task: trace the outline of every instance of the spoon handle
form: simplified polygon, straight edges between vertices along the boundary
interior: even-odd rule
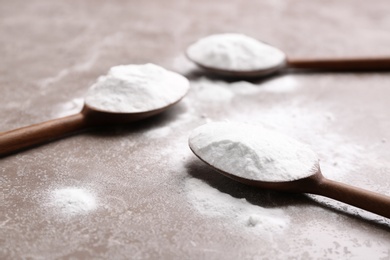
[[[390,70],[390,57],[375,58],[373,57],[369,57],[365,58],[346,58],[324,59],[287,59],[287,65],[289,68],[306,69],[318,70],[339,71],[377,71]]]
[[[20,150],[52,140],[80,130],[87,126],[86,122],[85,117],[82,113],[78,113],[73,115],[44,122],[36,124],[5,132],[0,133],[0,157],[7,155]]]
[[[385,217],[390,219],[390,197],[355,187],[324,178],[323,178],[319,184],[316,192],[311,192],[313,193],[331,198],[377,214]]]

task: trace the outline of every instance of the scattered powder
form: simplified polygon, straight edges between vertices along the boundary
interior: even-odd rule
[[[83,106],[84,102],[84,99],[82,98],[76,98],[72,100],[65,103],[60,104],[55,107],[52,112],[52,116],[55,117],[62,117],[71,115],[75,114],[79,112]]]
[[[197,101],[197,100],[218,102],[216,101],[230,101],[236,96],[246,96],[265,93],[264,95],[268,93],[276,94],[287,93],[291,93],[295,91],[299,88],[298,80],[291,76],[282,76],[277,78],[263,82],[260,84],[255,84],[245,81],[238,81],[230,83],[222,80],[213,80],[206,77],[201,77],[198,79],[191,82],[192,89]]]
[[[93,86],[88,91],[85,101],[86,105],[95,109],[110,112],[114,112],[133,113],[159,109],[176,102],[185,96],[189,89],[189,81],[184,77],[174,72],[169,71],[163,68],[153,64],[146,64],[144,65],[124,65],[112,67],[106,76],[101,76]]]
[[[194,104],[187,99],[185,99],[177,106],[181,108],[181,111],[186,111],[184,112],[175,114],[174,120],[169,121],[169,124],[158,125],[152,128],[142,132],[142,133],[148,140],[155,139],[163,140],[170,135],[174,134],[174,138],[178,140],[180,138],[176,131],[180,131],[182,133],[183,130],[178,130],[183,126],[188,124],[200,117],[196,115]],[[185,144],[187,138],[185,135],[182,136]],[[187,150],[189,148],[185,145],[183,150]],[[187,128],[184,132],[188,131]],[[169,147],[164,147],[167,149]]]
[[[333,114],[328,112],[328,113],[325,114],[326,119],[329,121],[334,121],[335,119],[334,115]]]
[[[224,85],[225,85],[225,88],[227,88],[234,92],[234,94],[239,95],[253,95],[259,93],[259,92],[262,88],[262,87],[246,81],[238,81],[230,83],[224,82],[215,82],[209,81],[209,86],[211,86],[215,84]]]
[[[188,57],[197,63],[206,67],[221,69],[242,71],[268,69],[284,64],[286,58],[284,53],[277,49],[269,45],[263,43],[245,35],[232,33],[230,33],[213,35],[203,38],[188,47],[187,52]]]
[[[193,130],[189,138],[189,145],[196,155],[213,166],[226,172],[234,175],[249,179],[274,182],[295,180],[310,176],[319,170],[318,157],[309,147],[293,139],[278,133],[264,129],[263,127],[240,123],[216,122],[203,125]]]
[[[145,135],[149,138],[157,138],[157,139],[166,137],[167,136],[172,132],[172,127],[168,126],[164,126],[159,128],[148,130],[150,131],[145,132]]]
[[[76,215],[85,214],[97,208],[97,203],[96,199],[94,195],[88,191],[84,189],[73,187],[65,187],[67,188],[56,189],[50,192],[50,200],[49,204],[53,207],[59,209],[63,214],[70,215]]]
[[[189,200],[194,207],[202,214],[214,218],[222,218],[228,221],[229,225],[236,225],[239,227],[246,227],[248,231],[252,231],[259,232],[263,231],[273,233],[283,231],[289,223],[289,219],[282,209],[274,209],[264,208],[250,203],[244,198],[235,198],[228,194],[219,191],[201,180],[194,178],[188,178],[186,181],[185,186]]]
[[[183,75],[189,75],[193,72],[198,68],[193,62],[189,61],[185,54],[181,54],[181,55],[174,57],[172,61],[173,70]]]
[[[298,89],[299,85],[297,79],[291,76],[281,76],[283,77],[278,77],[274,79],[267,81],[263,83],[258,87],[262,89],[262,91],[273,93],[284,93],[293,92]]]
[[[195,93],[197,100],[202,100],[202,102],[211,102],[226,101],[230,101],[234,96],[234,92],[227,87],[227,83],[223,81],[214,81],[212,84],[209,79],[203,77],[198,80],[192,83],[191,84],[191,85],[195,85],[197,89]]]
[[[250,95],[262,92],[278,94],[285,93],[291,93],[297,90],[300,87],[296,78],[291,76],[280,76],[269,80],[265,81],[260,84],[255,84],[245,81],[240,81],[229,83],[224,82],[225,88],[231,89],[234,93],[242,95]],[[222,82],[215,82],[209,81],[209,86],[216,84],[221,85]]]

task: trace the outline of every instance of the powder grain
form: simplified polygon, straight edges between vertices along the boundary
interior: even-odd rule
[[[187,192],[187,196],[192,205],[203,215],[213,218],[219,218],[224,222],[230,225],[239,227],[242,230],[255,232],[257,234],[262,234],[267,233],[271,234],[280,233],[288,227],[289,222],[289,218],[282,209],[265,208],[250,203],[244,198],[235,198],[228,194],[222,192],[203,181],[195,178],[187,178],[185,184],[185,188]]]

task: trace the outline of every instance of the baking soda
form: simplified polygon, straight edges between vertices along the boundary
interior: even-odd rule
[[[195,209],[203,215],[213,218],[223,219],[228,225],[243,228],[247,231],[264,232],[276,233],[284,230],[289,225],[289,218],[282,209],[272,209],[266,208],[252,204],[244,198],[235,198],[212,187],[203,181],[195,178],[188,178],[185,183],[185,186],[189,200]]]
[[[316,154],[307,146],[293,139],[278,133],[264,129],[263,127],[242,123],[212,122],[194,129],[189,138],[189,145],[195,154],[211,165],[227,173],[248,179],[261,181],[274,182],[278,182],[291,181],[307,177],[316,173],[319,169],[319,160]]]
[[[112,67],[106,76],[101,76],[93,86],[88,90],[85,100],[86,105],[92,108],[108,112],[127,113],[134,113],[160,109],[176,102],[185,96],[189,89],[189,81],[184,77],[174,72],[169,71],[159,66],[152,64],[146,64],[144,65],[124,65]]]
[[[97,201],[94,195],[90,192],[86,190],[81,188],[71,187],[62,188],[53,190],[49,195],[50,199],[50,205],[60,211],[64,214],[69,215],[76,215],[85,214],[96,209],[97,207]]]
[[[191,45],[187,50],[187,54],[189,58],[197,63],[206,67],[229,70],[238,71],[259,70],[272,68],[284,64],[286,58],[284,53],[273,47],[242,34],[230,33],[213,35],[203,38]]]

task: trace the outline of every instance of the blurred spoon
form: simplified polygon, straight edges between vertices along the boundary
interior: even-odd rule
[[[162,113],[180,101],[185,96],[189,89],[189,83],[187,79],[176,73],[171,72],[170,79],[166,82],[169,84],[169,80],[175,79],[175,94],[167,100],[166,94],[158,105],[154,105],[150,108],[142,110],[116,111],[108,108],[96,106],[94,99],[99,95],[112,95],[116,97],[113,100],[117,103],[121,103],[121,95],[144,95],[139,97],[141,101],[148,97],[144,92],[136,94],[127,91],[127,93],[122,90],[119,94],[115,92],[102,92],[96,91],[96,84],[90,88],[86,96],[86,101],[81,111],[77,114],[55,119],[9,131],[0,133],[0,156],[4,156],[29,147],[40,144],[83,130],[95,127],[120,124],[124,124],[137,121]],[[150,97],[158,100],[159,95]],[[102,82],[102,78],[100,78],[97,83]],[[146,66],[144,65],[131,65],[134,66]]]
[[[259,77],[266,76],[284,69],[301,69],[321,71],[379,71],[390,70],[390,57],[373,57],[329,58],[305,58],[301,59],[288,58],[286,54],[280,50],[270,45],[258,41],[250,37],[238,34],[217,34],[199,40],[188,47],[186,51],[186,56],[199,67],[215,75],[244,78],[249,77]],[[252,59],[262,59],[259,48],[258,57],[232,57],[232,52],[239,51],[240,48],[244,48],[243,53],[247,54],[255,45],[250,46],[240,45],[238,41],[231,40],[232,45],[228,46],[223,40],[226,35],[237,35],[241,37],[246,37],[246,39],[257,43],[260,47],[272,52],[275,57],[273,62],[269,64],[264,64],[257,68],[239,68],[231,67],[226,63],[230,62],[234,63],[240,59]],[[218,60],[222,62],[217,65],[207,60],[208,58]],[[207,42],[207,38],[214,37],[214,40]],[[217,36],[221,38],[220,42],[217,41]],[[199,54],[208,56],[199,56]],[[210,51],[209,54],[204,52]]]
[[[294,160],[300,160],[306,162],[311,160],[312,164],[304,167],[306,172],[299,173],[299,179],[294,179],[285,181],[275,180],[276,181],[263,180],[264,177],[250,177],[245,172],[251,167],[257,164],[246,163],[240,167],[243,169],[235,169],[241,159],[247,161],[256,153],[257,156],[263,152],[254,151],[250,146],[243,145],[244,141],[236,149],[234,144],[228,142],[226,138],[240,139],[244,140],[251,132],[240,133],[238,128],[228,123],[224,125],[224,129],[219,128],[216,122],[203,126],[199,127],[190,135],[189,142],[190,148],[197,157],[215,170],[228,177],[244,184],[261,188],[285,192],[302,193],[308,193],[320,195],[340,201],[385,217],[390,218],[390,197],[355,187],[328,179],[323,176],[317,159],[310,158],[311,154],[305,152],[308,150],[298,148],[297,158]],[[277,158],[270,154],[263,153],[263,158],[259,159],[265,164],[270,164],[270,169],[278,175],[277,171],[280,169],[289,169],[294,158],[287,154],[284,160],[277,162],[273,161]],[[274,145],[278,147],[275,151],[282,154],[286,152],[279,147],[292,144],[285,138],[261,140],[264,132],[260,132],[255,142],[259,140],[264,146],[264,150],[270,150],[266,147]],[[271,168],[274,163],[278,163],[278,167]],[[219,163],[224,159],[226,163]],[[205,149],[209,149],[210,153],[206,152]],[[234,130],[229,133],[229,128]],[[283,144],[285,140],[288,142]],[[247,128],[251,126],[244,126]]]

